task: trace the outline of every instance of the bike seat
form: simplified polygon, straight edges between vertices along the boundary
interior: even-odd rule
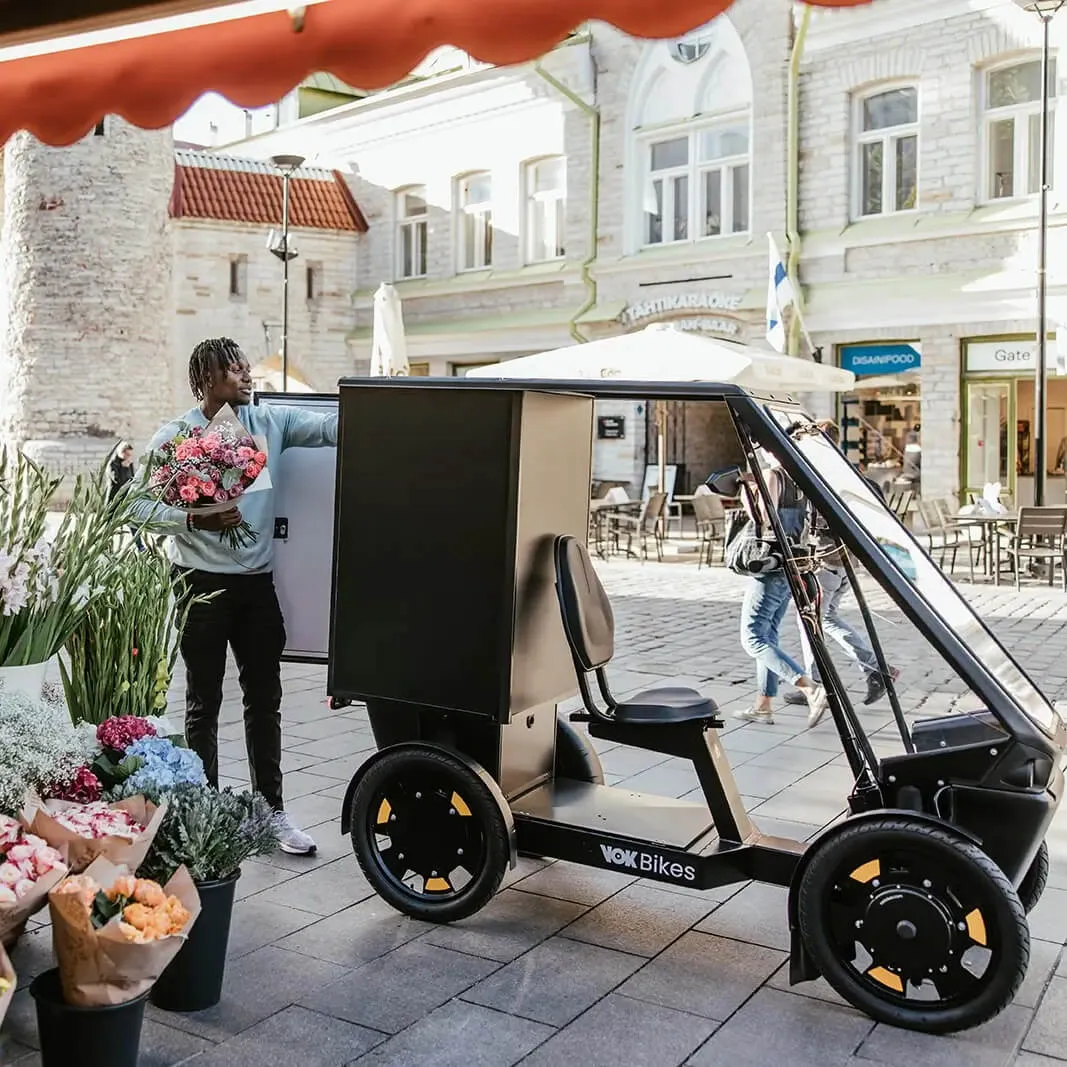
[[[612,716],[619,724],[644,725],[668,725],[704,719],[715,719],[718,708],[715,701],[692,689],[677,687],[666,687],[644,691],[625,701],[616,704],[612,710]]]

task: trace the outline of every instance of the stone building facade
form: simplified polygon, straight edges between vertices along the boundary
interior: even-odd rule
[[[111,116],[77,144],[61,149],[46,147],[26,133],[17,134],[4,148],[2,235],[0,241],[0,433],[5,441],[62,473],[94,468],[121,437],[145,438],[169,411],[171,400],[168,345],[171,323],[171,237],[167,222],[167,204],[173,182],[174,150],[170,132],[142,132]]]

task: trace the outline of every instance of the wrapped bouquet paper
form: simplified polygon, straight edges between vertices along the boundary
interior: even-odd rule
[[[0,1026],[2,1026],[8,1008],[16,990],[17,978],[12,965],[4,949],[0,946]]]
[[[166,813],[166,802],[157,806],[140,795],[109,804],[100,800],[84,804],[59,800],[44,800],[31,792],[27,797],[22,815],[23,822],[30,832],[56,848],[64,850],[69,871],[75,874],[82,872],[99,857],[104,857],[114,864],[123,864],[135,871],[144,860]]]
[[[127,868],[116,866],[103,857],[96,859],[84,874],[67,877],[49,893],[54,948],[66,1003],[82,1008],[125,1003],[147,992],[181,948],[201,909],[198,893],[184,866],[178,869],[164,888],[154,882],[135,878]]]
[[[29,917],[45,905],[49,891],[68,873],[61,851],[51,847],[40,837],[25,832],[16,820],[0,815],[0,945],[11,947],[21,934]]]

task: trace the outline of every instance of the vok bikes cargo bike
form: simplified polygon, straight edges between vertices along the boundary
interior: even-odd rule
[[[267,395],[260,402],[340,406],[339,449],[286,452],[279,474],[277,581],[287,616],[291,658],[328,662],[328,692],[334,706],[365,702],[378,750],[354,774],[343,802],[341,825],[370,884],[393,908],[422,920],[444,923],[469,917],[490,900],[519,852],[637,874],[652,881],[702,889],[753,879],[788,888],[792,983],[823,977],[843,998],[876,1019],[922,1032],[956,1032],[990,1019],[1008,1004],[1026,973],[1030,948],[1026,914],[1039,898],[1049,868],[1045,835],[1062,795],[1065,726],[1052,706],[867,482],[792,401],[727,385],[649,382],[367,378],[342,380],[337,397]],[[692,689],[655,689],[619,701],[609,683],[615,636],[612,609],[586,549],[595,400],[606,398],[706,402],[718,467],[747,469],[767,501],[766,458],[773,456],[828,524],[832,533],[969,690],[973,709],[913,720],[888,685],[901,752],[878,756],[823,641],[812,563],[783,547],[785,571],[829,697],[832,719],[854,780],[840,819],[807,843],[765,835],[747,814],[718,736],[724,722],[714,700]],[[591,738],[691,760],[704,797],[697,803],[607,786]],[[846,553],[853,588],[867,622],[873,617]],[[556,713],[578,691],[584,708],[574,717]],[[883,671],[890,673],[872,626],[871,635]]]

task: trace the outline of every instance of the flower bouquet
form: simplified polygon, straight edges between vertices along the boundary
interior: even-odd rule
[[[100,857],[83,874],[66,878],[49,893],[55,951],[64,999],[68,1004],[84,1007],[121,1004],[145,994],[183,945],[200,909],[196,888],[185,869],[179,869],[164,888],[152,881],[135,879],[128,870]]]
[[[124,864],[135,870],[143,861],[166,814],[166,802],[157,805],[141,796],[136,796],[110,804],[100,800],[82,804],[59,800],[44,800],[30,793],[22,815],[23,824],[34,834],[55,848],[65,850],[69,871],[74,874],[82,872],[102,855],[115,864]]]
[[[17,977],[6,951],[0,945],[0,1027],[4,1020],[17,986]]]
[[[166,505],[195,514],[205,515],[226,510],[246,493],[271,488],[264,441],[253,438],[239,420],[231,407],[226,404],[205,428],[181,423],[175,436],[159,445],[145,458],[149,470],[148,491]],[[255,542],[259,536],[247,522],[222,532],[219,537],[236,549]]]
[[[48,893],[68,872],[61,853],[38,836],[26,833],[18,822],[0,814],[0,944],[10,946],[17,940],[28,918],[44,905]]]

